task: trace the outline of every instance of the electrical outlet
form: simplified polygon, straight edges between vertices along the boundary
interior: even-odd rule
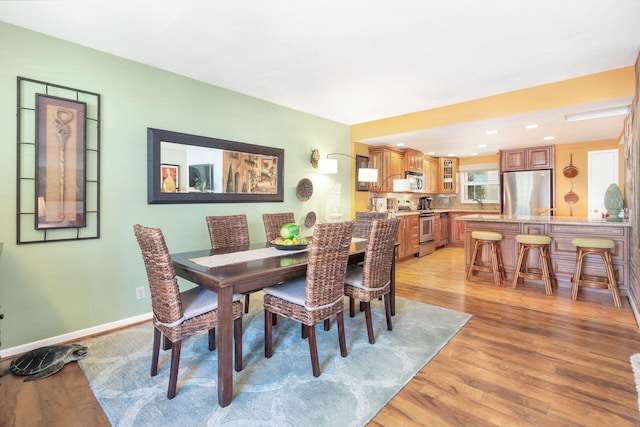
[[[141,286],[136,288],[136,299],[139,300],[144,299],[145,297],[145,288]]]

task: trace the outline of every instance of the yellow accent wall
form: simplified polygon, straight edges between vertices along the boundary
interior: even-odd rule
[[[350,129],[351,135],[352,153],[367,155],[367,145],[357,142],[364,139],[451,125],[468,122],[518,114],[629,96],[633,96],[635,92],[634,66],[622,68],[505,93],[455,104],[353,125]],[[556,145],[556,168],[560,167],[556,182],[556,205],[559,210],[557,215],[568,215],[568,207],[563,200],[564,193],[568,191],[568,184],[561,172],[563,167],[567,165],[570,152],[574,151],[574,163],[581,162],[579,167],[585,172],[574,179],[574,192],[585,195],[573,206],[574,216],[587,216],[586,186],[586,173],[587,151],[616,148],[622,150],[617,140],[603,141],[581,142]],[[353,212],[366,209],[368,202],[367,193],[352,190],[351,207]],[[460,164],[487,163],[499,161],[497,153],[495,155],[460,159]],[[352,183],[355,179],[355,164],[351,170]],[[621,175],[620,180],[621,190],[624,181]],[[624,169],[621,164],[620,170],[622,175]],[[620,162],[624,153],[620,151]]]
[[[634,68],[631,66],[622,68],[576,78],[505,93],[446,106],[358,124],[351,126],[351,137],[352,141],[450,125],[555,108],[570,105],[574,105],[634,95],[635,86],[634,77]]]

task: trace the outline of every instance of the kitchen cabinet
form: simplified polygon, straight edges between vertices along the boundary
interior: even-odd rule
[[[417,254],[419,250],[419,216],[416,214],[412,215],[407,215],[399,216],[400,222],[398,232],[398,238],[399,246],[397,252],[397,257],[400,259],[406,258]]]
[[[378,169],[378,179],[377,183],[370,184],[370,191],[377,192],[389,192],[393,191],[393,179],[400,179],[404,178],[404,151],[385,146],[369,146],[369,157],[370,167]]]
[[[416,150],[408,149],[404,151],[404,159],[405,171],[409,171],[423,173],[423,156],[422,152]]]
[[[449,242],[449,213],[436,213],[434,219],[434,242],[436,248],[447,246]]]
[[[423,193],[437,193],[439,189],[439,159],[427,156],[423,156],[423,176],[424,180],[423,185]]]
[[[507,150],[500,150],[500,172],[545,169],[553,169],[553,146],[542,146],[536,147]]]
[[[456,247],[464,247],[465,239],[465,221],[456,221],[456,218],[465,215],[469,215],[469,212],[449,212],[449,245]]]
[[[439,192],[444,194],[449,193],[456,193],[456,177],[458,169],[458,158],[450,157],[439,157]]]

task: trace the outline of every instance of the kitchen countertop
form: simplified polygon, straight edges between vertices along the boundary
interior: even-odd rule
[[[564,224],[572,225],[579,224],[603,226],[616,226],[631,227],[631,222],[627,220],[615,222],[602,219],[592,219],[585,217],[548,216],[534,216],[489,214],[471,214],[456,218],[457,220],[468,221],[499,222],[535,223]]]

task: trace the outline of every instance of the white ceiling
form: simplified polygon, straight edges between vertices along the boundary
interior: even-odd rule
[[[174,1],[158,0],[50,0],[46,1],[0,1],[0,20],[305,112],[347,124],[353,124],[438,107],[538,85],[633,65],[640,49],[640,0],[547,0],[525,1],[503,0],[328,0],[320,1],[296,0]],[[436,129],[369,141],[373,143],[406,142],[407,147],[465,157],[476,151],[481,154],[514,145],[544,145],[539,136],[555,135],[554,143],[616,138],[622,129],[622,117],[566,125],[561,119],[566,112],[561,110]],[[624,98],[605,105],[572,106],[575,111],[630,102]],[[533,121],[542,126],[534,132],[523,133],[521,126]],[[483,133],[492,127],[501,131],[490,139]],[[478,146],[485,138],[491,146],[483,151]]]

